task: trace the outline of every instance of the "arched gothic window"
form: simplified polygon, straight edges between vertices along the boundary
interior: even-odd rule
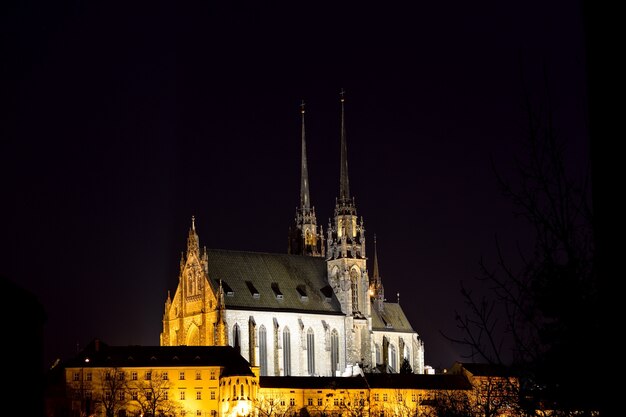
[[[291,352],[290,333],[289,328],[285,327],[283,331],[283,362],[284,376],[291,376]]]
[[[238,324],[233,325],[233,346],[238,353],[240,353],[241,336],[240,332],[240,328]]]
[[[354,312],[359,311],[359,304],[358,299],[359,301],[358,284],[359,274],[356,268],[352,268],[350,272],[351,281],[352,299],[352,309]]]
[[[333,329],[331,336],[331,376],[335,376],[338,368],[339,362],[339,339],[337,330]]]
[[[377,365],[382,363],[381,353],[379,344],[375,344],[375,360]]]
[[[266,328],[262,324],[259,328],[259,360],[261,376],[268,376],[267,349],[267,339]]]
[[[397,357],[395,345],[390,345],[390,366],[392,370],[392,371],[396,372],[398,371],[397,364]]]
[[[315,350],[314,346],[315,344],[314,339],[314,335],[313,331],[310,327],[307,332],[307,366],[308,374],[312,376],[315,374]]]

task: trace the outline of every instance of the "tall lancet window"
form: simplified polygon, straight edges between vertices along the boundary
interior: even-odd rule
[[[291,354],[290,331],[286,326],[283,331],[283,362],[284,376],[291,376]]]
[[[331,336],[331,376],[336,376],[336,372],[338,368],[339,362],[339,339],[337,330],[333,329]]]
[[[381,353],[379,344],[375,344],[375,360],[377,365],[382,363]]]
[[[313,331],[310,327],[307,332],[307,366],[308,374],[312,376],[315,374],[315,360],[314,335]]]
[[[398,370],[397,365],[397,357],[395,345],[390,345],[390,364],[391,370],[395,372]]]
[[[359,300],[358,287],[358,277],[359,273],[356,269],[352,269],[350,272],[351,281],[352,299],[352,310],[355,311],[359,311],[358,300]]]
[[[241,336],[240,332],[240,328],[238,324],[235,324],[233,328],[233,346],[238,353],[241,353],[240,344]]]
[[[259,328],[259,361],[261,376],[268,376],[267,347],[267,339],[266,328],[262,324]]]

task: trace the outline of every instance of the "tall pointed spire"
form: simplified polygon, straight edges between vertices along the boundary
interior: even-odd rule
[[[305,104],[303,99],[300,106],[301,112],[301,183],[300,208],[304,211],[309,210],[310,206],[309,185],[308,172],[306,151],[305,128]]]
[[[295,227],[290,228],[288,235],[288,253],[293,254],[315,256],[325,256],[324,239],[318,231],[315,210],[311,205],[310,199],[308,169],[306,149],[305,120],[305,104],[303,99],[300,106],[301,120],[301,176],[300,205],[296,208]]]
[[[374,258],[373,277],[376,281],[380,278],[379,273],[378,263],[377,250],[376,235],[374,235]]]
[[[341,109],[341,151],[340,174],[340,189],[339,202],[346,204],[350,202],[349,182],[348,175],[347,146],[346,140],[345,117],[344,113],[345,91],[343,88],[340,93]]]
[[[384,309],[384,289],[381,278],[379,272],[377,249],[377,245],[376,234],[374,237],[374,258],[373,275],[370,281],[369,291],[371,299],[374,301],[374,305],[377,310],[382,312]]]

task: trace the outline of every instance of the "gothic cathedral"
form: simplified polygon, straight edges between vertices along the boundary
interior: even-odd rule
[[[301,107],[301,177],[300,204],[296,211],[295,224],[288,232],[288,249],[286,254],[272,254],[200,248],[194,217],[188,233],[186,254],[181,259],[178,285],[173,296],[167,294],[160,342],[161,346],[193,345],[219,346],[232,345],[254,366],[260,367],[261,376],[350,376],[362,371],[397,373],[406,358],[414,373],[424,373],[424,344],[407,319],[399,303],[387,303],[378,269],[377,251],[374,246],[373,272],[370,277],[367,264],[364,220],[358,218],[354,198],[350,197],[344,110],[345,96],[341,93],[341,126],[340,187],[332,221],[328,226],[325,237],[322,227],[317,225],[315,210],[310,201],[305,138],[304,103]]]

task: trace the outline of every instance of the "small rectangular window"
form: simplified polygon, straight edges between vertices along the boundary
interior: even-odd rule
[[[216,398],[216,394],[214,390],[211,390],[210,393],[210,398],[211,400],[215,400]]]
[[[185,375],[184,371],[181,371],[179,374],[179,380],[185,380]]]
[[[138,377],[138,375],[136,371],[133,371],[131,377],[132,380],[136,381]]]
[[[185,400],[185,391],[180,391],[180,400]]]
[[[196,371],[196,375],[195,379],[197,380],[201,380],[201,373],[200,371]]]
[[[201,400],[202,398],[201,391],[197,391],[196,394],[196,400]]]
[[[73,375],[73,380],[76,381],[80,381],[80,374],[77,372],[76,371]]]
[[[168,374],[168,372],[166,371],[162,373],[162,378],[163,380],[167,380],[169,379]]]

